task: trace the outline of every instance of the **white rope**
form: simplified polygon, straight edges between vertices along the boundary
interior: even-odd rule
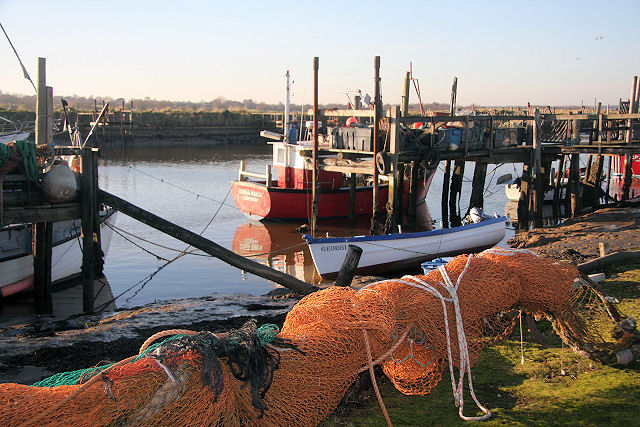
[[[419,288],[437,297],[441,302],[443,313],[447,343],[447,350],[450,375],[455,403],[459,408],[459,414],[460,418],[466,421],[476,421],[485,420],[491,417],[491,412],[480,403],[475,395],[473,388],[471,373],[471,366],[468,347],[464,330],[461,311],[457,291],[462,279],[470,265],[473,255],[470,255],[466,265],[459,277],[455,286],[449,277],[444,266],[440,266],[439,269],[445,283],[440,282],[440,285],[446,290],[448,297],[444,295],[430,284],[414,276],[405,276],[399,282]],[[453,368],[451,334],[449,327],[449,317],[446,302],[452,303],[454,307],[459,353],[459,379],[456,383],[455,373]],[[485,415],[478,417],[468,417],[464,415],[464,400],[463,396],[464,378],[465,374],[468,380],[470,393],[476,405]],[[403,279],[410,279],[410,281]]]

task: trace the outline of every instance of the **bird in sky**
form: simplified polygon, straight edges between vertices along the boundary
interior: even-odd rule
[[[593,40],[600,40],[604,38],[606,36],[604,35],[599,35]]]
[[[582,60],[582,58],[580,57],[578,57],[574,59],[577,60],[575,61]]]

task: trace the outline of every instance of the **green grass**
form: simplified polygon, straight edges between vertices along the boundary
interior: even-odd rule
[[[487,426],[504,425],[540,426],[565,425],[589,426],[619,424],[625,426],[640,425],[640,363],[634,363],[625,367],[603,365],[580,356],[560,344],[559,339],[548,339],[554,347],[545,349],[535,343],[525,341],[524,347],[525,365],[521,364],[519,333],[517,328],[511,338],[484,349],[478,362],[472,369],[474,389],[478,400],[492,412],[493,416],[482,424]],[[383,399],[394,426],[457,425],[469,424],[458,417],[451,390],[448,368],[437,387],[428,396],[404,396],[381,374],[377,376]],[[640,320],[640,263],[611,268],[607,272],[607,280],[601,285],[606,294],[617,298],[620,302],[617,306],[624,313]],[[355,401],[343,406],[333,415],[322,423],[323,426],[385,426],[386,422],[374,394],[369,387]],[[467,391],[465,395],[465,416],[481,415]],[[540,327],[544,335],[550,338],[551,330],[543,321]],[[602,331],[603,335],[609,335],[609,331]]]

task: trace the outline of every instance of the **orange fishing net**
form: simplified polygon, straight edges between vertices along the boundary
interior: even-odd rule
[[[32,424],[73,425],[315,425],[332,413],[358,374],[375,364],[381,364],[384,372],[399,390],[407,394],[427,394],[441,379],[444,371],[449,370],[455,399],[463,418],[462,390],[465,375],[475,403],[488,414],[473,394],[470,371],[484,345],[492,341],[486,334],[501,336],[514,323],[507,313],[514,308],[532,313],[557,311],[566,308],[572,297],[577,270],[569,265],[538,257],[526,251],[498,250],[486,251],[476,256],[458,256],[446,265],[423,276],[411,276],[371,284],[357,291],[351,288],[333,287],[306,296],[289,313],[276,341],[266,345],[256,357],[270,360],[272,368],[257,385],[233,363],[226,363],[232,356],[249,366],[257,363],[249,357],[232,355],[239,343],[231,341],[227,348],[229,356],[219,356],[221,363],[217,364],[208,348],[217,343],[215,337],[193,338],[193,346],[158,348],[153,355],[117,365],[96,375],[86,384],[47,388],[8,384],[0,384],[0,422],[6,425]]]

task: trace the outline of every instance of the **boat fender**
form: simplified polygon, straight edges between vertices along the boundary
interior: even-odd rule
[[[423,154],[423,159],[424,165],[427,170],[431,170],[436,169],[440,161],[441,153],[436,149],[432,149],[427,151]]]
[[[382,175],[386,175],[390,170],[390,161],[388,153],[381,151],[376,154],[375,161],[378,172]]]
[[[73,198],[78,188],[76,177],[66,162],[63,163],[55,164],[44,176],[42,183],[42,189],[44,194],[48,201],[53,202],[61,202],[69,200]]]

